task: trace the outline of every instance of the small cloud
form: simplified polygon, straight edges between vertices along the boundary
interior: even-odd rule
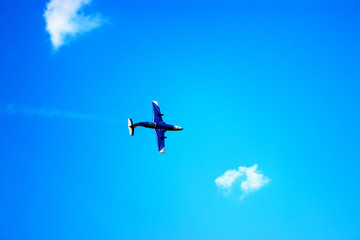
[[[236,170],[227,170],[222,176],[217,178],[215,181],[218,187],[222,188],[223,189],[230,189],[235,180],[242,175],[243,175],[243,173]]]
[[[216,185],[221,189],[226,191],[229,194],[234,187],[239,187],[241,193],[240,200],[250,193],[258,190],[270,182],[270,179],[262,174],[257,170],[257,163],[251,167],[244,167],[240,166],[237,170],[229,170],[215,180]]]
[[[105,22],[100,15],[86,15],[82,12],[80,12],[84,5],[90,4],[91,0],[50,0],[45,11],[44,15],[46,23],[46,30],[50,35],[51,41],[54,48],[56,50],[70,39],[75,37],[81,34],[89,31],[93,29],[101,26]]]

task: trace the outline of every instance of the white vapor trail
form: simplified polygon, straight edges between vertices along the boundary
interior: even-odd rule
[[[3,105],[0,104],[0,113],[11,114],[18,114],[35,116],[50,117],[59,117],[75,119],[90,120],[96,120],[110,122],[119,122],[119,120],[117,119],[105,116],[85,114],[74,112],[65,111],[51,108],[38,108],[22,105],[7,104]]]

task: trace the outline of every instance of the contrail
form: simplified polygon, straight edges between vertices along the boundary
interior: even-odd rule
[[[35,116],[50,117],[59,117],[75,119],[88,120],[94,120],[110,122],[119,122],[119,119],[117,119],[105,116],[85,114],[74,112],[65,111],[51,108],[37,108],[23,105],[7,104],[0,104],[0,113],[13,114],[18,114]]]

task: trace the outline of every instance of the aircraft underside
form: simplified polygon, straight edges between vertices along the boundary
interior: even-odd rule
[[[183,130],[183,128],[178,126],[167,124],[162,120],[162,118],[163,114],[161,114],[158,102],[154,101],[152,102],[153,106],[153,122],[141,122],[133,124],[132,119],[128,118],[128,126],[130,135],[133,136],[135,127],[141,126],[146,128],[150,128],[154,129],[157,139],[157,141],[158,149],[160,153],[164,153],[165,151],[165,143],[164,139],[166,138],[164,134],[165,134],[166,131],[179,131]]]

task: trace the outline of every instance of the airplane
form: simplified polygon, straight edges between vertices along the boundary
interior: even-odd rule
[[[151,122],[141,122],[133,124],[133,122],[131,118],[128,119],[128,126],[130,135],[133,136],[135,127],[141,126],[147,128],[153,128],[156,135],[157,140],[158,150],[161,154],[165,152],[165,141],[164,141],[166,137],[164,135],[166,131],[179,131],[183,130],[183,128],[178,126],[167,124],[163,121],[162,116],[159,105],[157,101],[152,101],[153,111],[153,121]]]

